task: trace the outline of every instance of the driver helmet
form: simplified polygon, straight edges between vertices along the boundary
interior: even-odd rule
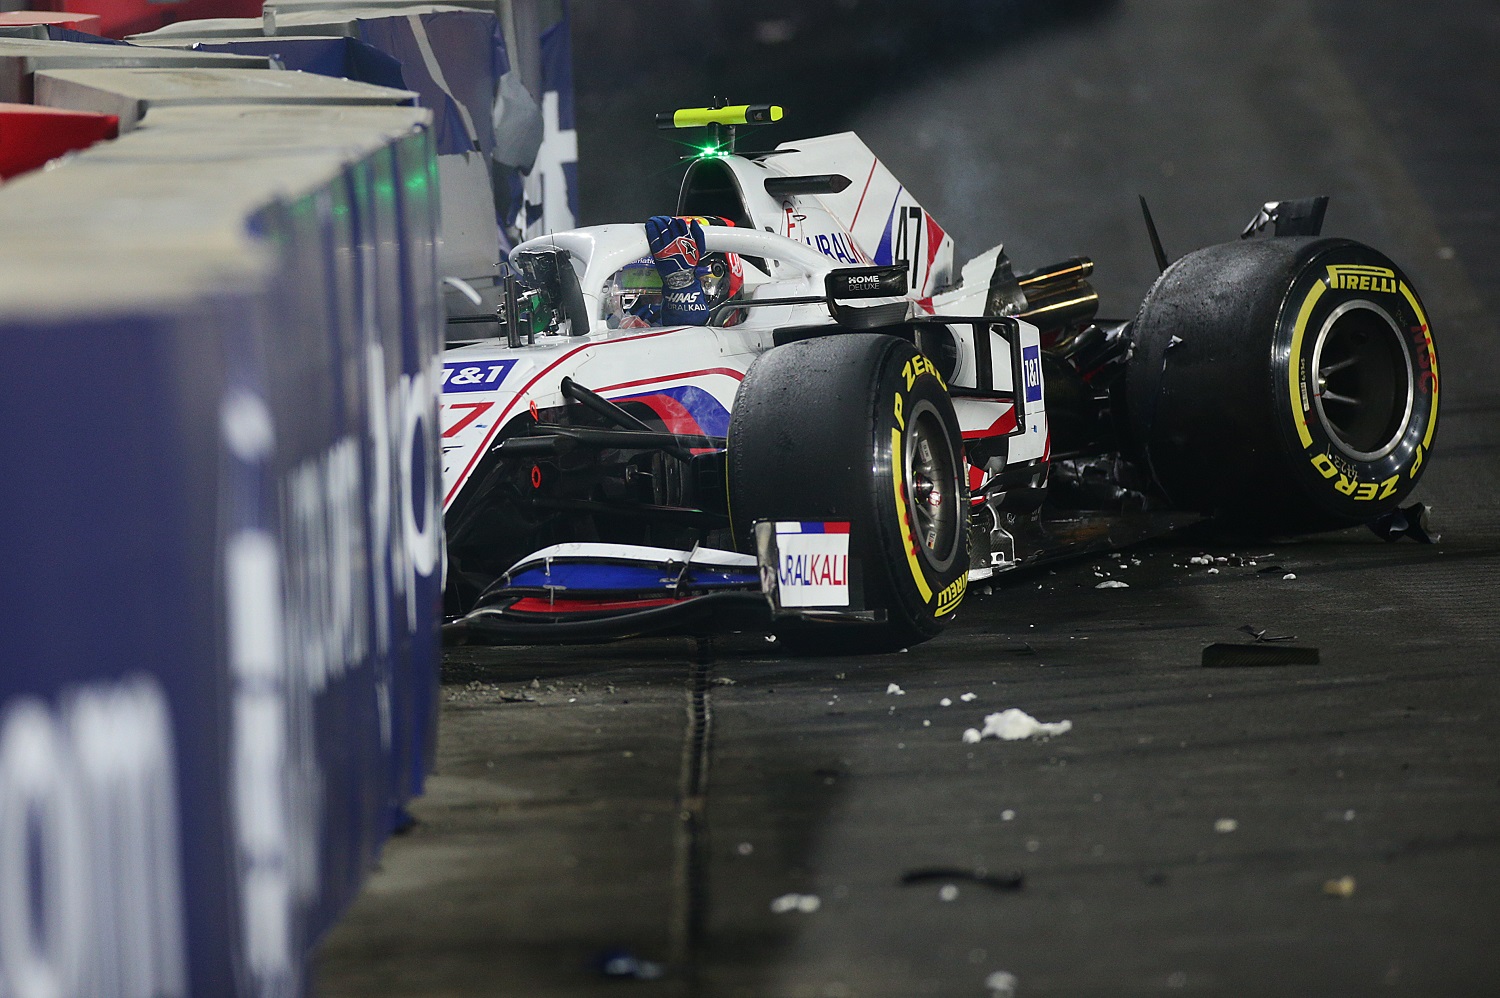
[[[723,326],[735,324],[743,318],[743,310],[725,306],[738,297],[744,286],[743,265],[737,253],[708,253],[699,263],[698,270],[711,313],[710,324]],[[718,216],[682,216],[691,221],[696,220],[703,228],[711,225],[734,226],[734,221]]]

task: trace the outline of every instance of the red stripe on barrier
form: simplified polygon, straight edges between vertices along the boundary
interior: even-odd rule
[[[177,21],[227,17],[244,17],[257,18],[262,15],[263,0],[173,0],[167,3],[160,0],[30,0],[29,6],[39,11],[97,15],[101,19],[97,33],[117,39],[129,34],[149,32]]]
[[[118,134],[118,118],[114,116],[18,104],[0,104],[0,179],[7,179],[39,168],[51,160],[70,152],[86,148],[101,140],[116,138]]]

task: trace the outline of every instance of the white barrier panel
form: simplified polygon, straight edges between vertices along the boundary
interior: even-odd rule
[[[47,106],[117,115],[122,133],[130,130],[153,107],[235,104],[387,106],[415,105],[415,93],[307,73],[230,69],[177,70],[169,69],[80,69],[37,72],[34,79],[35,103]]]
[[[211,68],[268,69],[270,60],[264,56],[138,48],[133,46],[0,38],[0,102],[32,103],[32,77],[35,72],[45,70],[87,68]]]

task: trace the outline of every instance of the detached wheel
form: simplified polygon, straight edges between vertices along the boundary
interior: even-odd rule
[[[1167,497],[1178,507],[1206,512],[1235,525],[1277,531],[1314,531],[1364,523],[1397,507],[1420,479],[1433,443],[1438,411],[1437,358],[1425,311],[1409,280],[1389,259],[1360,243],[1336,239],[1271,238],[1207,247],[1172,264],[1148,293],[1132,326],[1134,349],[1127,375],[1127,402],[1132,438]]]
[[[753,523],[764,520],[847,521],[850,525],[850,549],[865,607],[886,613],[884,622],[867,624],[790,621],[777,632],[796,651],[876,651],[905,647],[937,635],[964,597],[969,563],[966,496],[959,425],[948,393],[932,363],[907,342],[887,335],[835,334],[773,348],[752,364],[736,396],[728,436],[728,494],[732,526],[739,544],[753,551]]]

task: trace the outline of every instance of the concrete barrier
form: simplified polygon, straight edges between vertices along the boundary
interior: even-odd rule
[[[441,561],[434,375],[438,345],[434,152],[428,111],[400,106],[151,106],[135,132],[0,187],[0,362],[6,420],[0,517],[32,528],[3,535],[8,654],[25,667],[0,670],[0,989],[6,994],[297,994],[308,948],[346,906],[430,764],[434,730]],[[116,80],[109,93],[140,93]]]
[[[50,109],[117,116],[122,134],[0,184],[0,503],[0,609],[6,634],[0,678],[0,997],[302,994],[309,950],[349,902],[431,767],[435,749],[442,558],[437,408],[441,315],[440,227],[466,212],[495,224],[481,262],[492,264],[500,241],[487,172],[483,191],[439,190],[444,158],[498,165],[518,185],[524,172],[500,157],[534,156],[542,135],[515,89],[527,74],[557,80],[558,31],[543,46],[532,3],[512,2],[503,19],[472,9],[362,12],[353,34],[329,33],[308,43],[386,60],[404,87],[271,68],[273,51],[229,53],[0,38],[0,88]],[[337,19],[316,3],[277,5],[268,16]],[[286,52],[297,39],[256,36]]]
[[[505,230],[515,211],[495,201],[495,191],[515,186],[510,182],[497,183],[497,172],[515,169],[496,162],[496,97],[510,64],[505,37],[492,0],[468,0],[464,4],[351,2],[267,4],[263,18],[226,21],[180,23],[129,39],[139,45],[271,56],[284,65],[411,89],[434,112],[439,174],[443,198],[441,268],[444,274],[480,281],[493,280],[497,261],[512,243]],[[348,38],[351,43],[339,55],[330,51],[329,38]],[[474,210],[481,203],[493,207],[488,213]]]
[[[116,115],[122,132],[129,132],[152,107],[194,106],[240,104],[378,106],[415,105],[417,94],[306,73],[231,69],[180,70],[170,69],[76,69],[39,71],[34,77],[35,103],[43,106]]]
[[[264,56],[142,48],[116,44],[97,44],[0,37],[0,102],[32,103],[33,97],[33,76],[36,71],[78,68],[220,68],[269,69],[269,59]]]

